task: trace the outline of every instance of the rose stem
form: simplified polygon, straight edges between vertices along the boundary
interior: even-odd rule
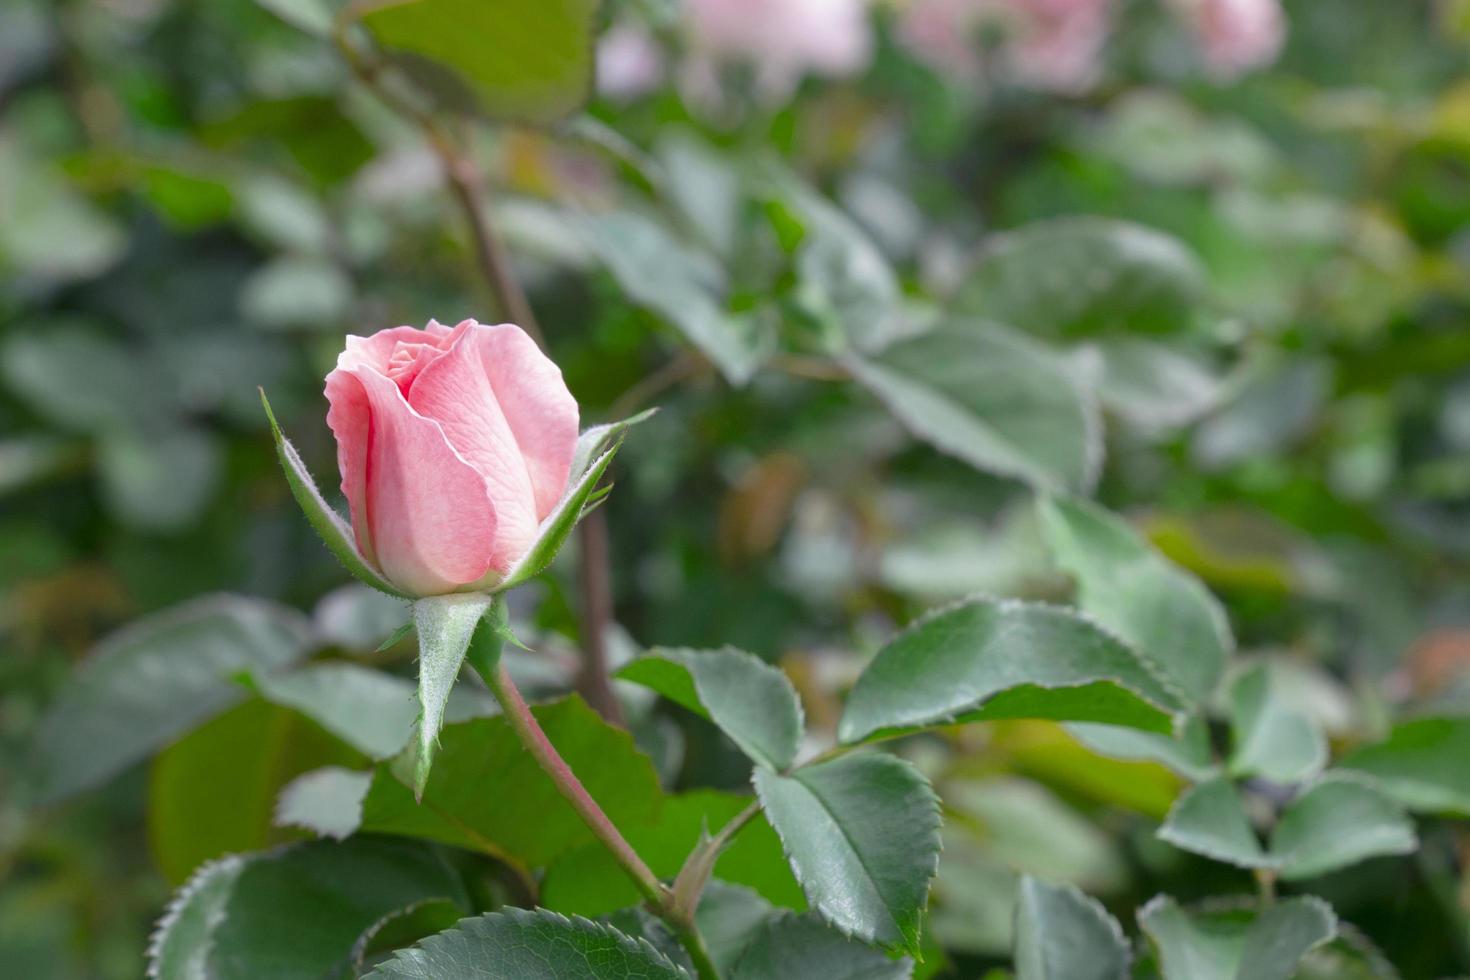
[[[613,856],[655,912],[671,926],[696,967],[700,980],[720,980],[702,938],[689,915],[688,920],[671,914],[672,892],[657,877],[619,831],[552,744],[519,691],[503,662],[497,661],[493,668],[481,674],[502,708],[505,718],[524,746],[589,829]]]

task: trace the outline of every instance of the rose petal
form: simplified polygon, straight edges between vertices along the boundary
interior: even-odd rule
[[[361,455],[364,489],[361,519],[354,510],[354,528],[362,521],[369,529],[377,564],[391,581],[418,596],[451,592],[483,578],[491,566],[492,542],[496,541],[498,518],[483,476],[452,447],[438,423],[415,412],[394,382],[371,368],[361,368],[334,371],[328,388],[356,383],[371,410],[365,452],[357,448],[339,450],[340,458],[356,465]],[[349,419],[359,427],[351,430],[345,417],[343,429],[352,438],[361,438],[360,420],[354,413]],[[344,463],[344,491],[355,481]],[[343,405],[353,404],[350,397],[338,395]]]
[[[421,371],[407,394],[414,411],[439,423],[449,444],[484,480],[497,517],[497,534],[491,552],[490,566],[500,572],[509,568],[534,540],[538,522],[534,492],[526,462],[491,383],[482,350],[483,329],[476,326],[461,334],[447,352]]]
[[[579,417],[578,404],[567,388],[558,366],[541,352],[533,340],[520,327],[510,324],[476,327],[474,333],[488,377],[525,462],[534,492],[537,521],[544,520],[565,492],[578,435]]]

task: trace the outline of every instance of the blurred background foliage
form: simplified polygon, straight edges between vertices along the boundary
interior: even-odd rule
[[[1470,4],[1307,0],[1287,3],[1285,46],[1269,66],[1210,62],[1182,20],[1151,0],[1118,0],[1071,68],[1043,71],[983,31],[974,63],[923,47],[916,3],[864,9],[858,49],[722,59],[688,19],[710,4],[629,0],[599,10],[601,80],[587,111],[546,129],[478,123],[467,126],[490,210],[588,423],[652,402],[664,409],[627,441],[608,505],[618,653],[646,645],[741,646],[781,664],[798,683],[813,729],[834,727],[841,693],[879,640],[923,609],[974,592],[1063,599],[1068,591],[1040,539],[1021,475],[1094,491],[1224,599],[1244,652],[1269,659],[1294,701],[1341,749],[1385,734],[1390,718],[1430,703],[1443,715],[1470,711]],[[267,597],[308,612],[317,658],[355,660],[412,676],[412,644],[374,653],[397,613],[355,592],[297,512],[271,453],[259,385],[324,487],[336,484],[320,384],[348,332],[493,315],[461,216],[420,133],[371,95],[311,28],[324,7],[248,0],[9,0],[0,14],[0,971],[24,978],[135,977],[156,912],[198,860],[289,837],[269,820],[276,789],[302,771],[352,755],[297,715],[252,697],[93,793],[42,809],[27,805],[31,732],[74,664],[118,625],[211,591]],[[1252,888],[1249,876],[1173,850],[1151,836],[1182,783],[1161,765],[1102,760],[1053,723],[1007,721],[906,746],[939,786],[949,813],[928,966],[967,978],[1008,960],[1017,871],[1070,880],[1124,911],[1162,890],[1185,899]],[[1357,950],[1380,950],[1406,978],[1470,972],[1464,826],[1428,819],[1419,856],[1380,859],[1311,883],[1351,926]],[[902,377],[984,411],[987,390],[1011,399],[1017,456],[985,466],[908,422]],[[642,706],[634,728],[671,786],[739,788],[746,772],[732,750],[686,713]],[[545,689],[565,685],[578,640],[576,556],[569,553],[514,609],[539,648]],[[903,339],[914,324],[974,314],[1010,325],[983,363],[967,365]],[[250,797],[179,787],[224,761],[259,785]]]

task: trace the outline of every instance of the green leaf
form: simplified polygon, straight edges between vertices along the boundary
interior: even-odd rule
[[[1068,731],[1091,750],[1114,759],[1157,762],[1195,782],[1204,781],[1214,775],[1218,769],[1212,755],[1207,724],[1199,714],[1191,714],[1184,720],[1176,737],[1117,726],[1088,723],[1072,723],[1065,726]]]
[[[479,630],[485,633],[478,642],[498,644],[499,639],[493,635],[493,625],[481,626],[482,620],[488,620],[495,599],[483,594],[432,596],[413,603],[413,618],[419,646],[417,749],[413,784],[415,796],[421,798],[430,773],[448,700],[472,641]]]
[[[183,882],[198,865],[226,854],[260,849],[295,835],[283,833],[272,824],[271,811],[281,787],[306,770],[331,763],[359,764],[362,757],[294,714],[258,700],[250,700],[218,716],[161,752],[150,773],[147,815],[149,846],[164,876],[172,883]]]
[[[113,433],[99,442],[97,462],[102,488],[110,510],[124,523],[146,531],[175,532],[197,521],[216,490],[223,464],[218,443],[208,435],[194,428],[172,427],[144,435]]]
[[[440,750],[420,805],[410,790],[415,765],[412,748],[379,768],[361,808],[361,830],[413,836],[447,843],[505,859],[522,868],[542,867],[571,850],[593,842],[593,836],[501,717],[448,725],[442,730]],[[532,709],[548,737],[612,821],[619,827],[653,823],[663,798],[652,763],[636,749],[629,734],[606,723],[578,698],[571,697]]]
[[[1288,880],[1309,878],[1379,855],[1406,854],[1417,850],[1418,843],[1413,824],[1398,805],[1374,785],[1369,778],[1352,772],[1330,772],[1306,788],[1283,813],[1271,837],[1271,853],[1279,864],[1281,877]]]
[[[322,836],[343,839],[351,835],[361,823],[362,803],[372,783],[373,773],[328,766],[301,775],[282,790],[276,804],[273,821],[277,826],[307,829]]]
[[[312,980],[352,969],[356,943],[385,917],[430,899],[450,900],[464,907],[469,903],[457,875],[430,849],[411,842],[364,838],[339,842],[317,841],[263,853],[232,856],[201,868],[176,895],[149,945],[149,976],[158,980],[294,980]]]
[[[1231,714],[1234,748],[1228,765],[1233,776],[1257,776],[1282,784],[1294,783],[1317,775],[1327,763],[1328,749],[1325,735],[1312,718],[1293,707],[1268,664],[1256,664],[1236,678],[1231,688]]]
[[[1102,455],[1100,421],[1095,406],[1056,357],[1026,337],[995,324],[950,320],[924,334],[900,341],[873,355],[844,357],[845,366],[918,438],[982,471],[1018,479],[1041,489],[1086,489],[1094,481]]]
[[[704,831],[715,833],[751,802],[749,797],[703,789],[665,797],[654,818],[643,822],[621,821],[618,828],[656,875],[672,881]],[[639,902],[641,896],[601,842],[590,842],[559,857],[546,870],[539,893],[541,905],[565,913],[596,917]],[[805,908],[805,899],[787,864],[778,837],[767,822],[754,819],[739,831],[715,862],[714,877],[749,887],[770,902],[784,907]]]
[[[732,385],[740,386],[749,381],[764,359],[767,342],[751,320],[729,312],[725,304],[725,272],[710,255],[678,239],[655,220],[631,210],[584,216],[579,223],[590,247],[631,301],[655,312],[679,330],[685,338],[709,358]]]
[[[802,234],[796,253],[799,301],[820,322],[832,324],[840,333],[842,345],[868,351],[886,344],[894,335],[901,292],[897,277],[882,251],[853,219],[790,171],[772,164],[766,168],[785,213],[800,221]]]
[[[924,777],[908,763],[886,754],[858,754],[804,767],[785,776],[757,767],[753,780],[766,815],[781,838],[787,857],[813,908],[845,933],[912,953],[918,953],[920,920],[938,861],[940,820],[937,799]]]
[[[412,628],[410,606],[400,600],[356,583],[349,583],[331,591],[316,603],[312,615],[316,629],[324,645],[332,645],[348,651],[363,653],[387,648],[382,643],[396,634],[400,641]]]
[[[788,912],[770,917],[754,936],[729,973],[730,980],[812,980],[819,977],[823,980],[908,980],[914,965],[906,958],[893,960],[881,952],[847,937],[813,915],[796,915]]]
[[[378,0],[359,6],[360,19],[383,47],[428,62],[451,78],[469,94],[480,111],[496,117],[545,122],[565,116],[581,105],[591,88],[595,0],[500,0],[489,4],[473,0]]]
[[[41,801],[51,803],[98,784],[216,714],[242,700],[247,693],[230,678],[241,670],[280,668],[302,659],[311,647],[310,624],[299,612],[267,601],[224,595],[199,599],[140,620],[104,639],[58,694],[38,726],[31,753]]]
[[[979,255],[975,268],[954,300],[955,310],[989,317],[1031,332],[1074,335],[1117,330],[1135,335],[1179,331],[1192,325],[1205,288],[1205,272],[1196,257],[1174,238],[1144,226],[1094,217],[1072,217],[1030,224],[1021,229],[993,237]]]
[[[1218,404],[1226,391],[1221,380],[1193,358],[1165,344],[1130,336],[1101,338],[1083,349],[1096,354],[1098,373],[1096,379],[1099,396],[1105,407],[1145,431],[1175,429],[1194,422]]]
[[[1160,895],[1138,912],[1139,925],[1153,944],[1165,980],[1287,980],[1295,974],[1298,963],[1311,950],[1335,938],[1337,919],[1328,904],[1312,896],[1280,900],[1259,913],[1243,909],[1198,913],[1185,912],[1172,898]]]
[[[1422,718],[1395,725],[1386,741],[1357,749],[1340,762],[1342,768],[1365,772],[1376,778],[1384,790],[1404,806],[1417,811],[1470,816],[1470,718]]]
[[[620,678],[642,684],[717,724],[757,764],[780,771],[792,766],[802,733],[802,710],[795,691],[784,673],[749,653],[728,647],[719,650],[659,649],[629,663],[615,675]]]
[[[1163,558],[1124,522],[1095,505],[1076,499],[1047,499],[1041,503],[1042,527],[1057,563],[1077,580],[1079,607],[1117,633],[1186,695],[1198,703],[1212,695],[1234,643],[1225,614],[1217,600],[1192,576]]]
[[[1118,724],[1167,733],[1180,700],[1133,651],[1085,618],[1069,610],[1046,605],[977,598],[942,608],[921,618],[890,641],[869,664],[851,692],[837,731],[844,744],[951,723],[998,718],[1030,717]]]
[[[43,320],[32,329],[10,336],[0,348],[0,372],[11,391],[50,423],[62,429],[99,434],[143,430],[178,411],[172,388],[157,362],[110,337],[88,320],[58,319]],[[3,165],[3,145],[0,145],[0,165]]]
[[[364,583],[387,594],[403,598],[412,598],[390,584],[364,557],[358,549],[351,527],[323,498],[295,448],[284,436],[262,389],[261,400],[269,421],[281,464],[293,495],[311,525],[329,549],[352,575]]]
[[[294,27],[320,38],[327,39],[331,37],[336,8],[342,5],[331,0],[256,0],[257,4],[275,14]]]
[[[657,409],[650,409],[624,420],[590,428],[580,435],[574,451],[568,490],[537,530],[537,538],[527,551],[507,572],[503,580],[493,588],[495,592],[503,592],[538,575],[548,567],[580,519],[589,508],[589,501],[620,447],[627,429],[651,417]]]
[[[460,921],[458,925],[399,952],[365,976],[365,980],[526,980],[533,977],[560,980],[688,980],[689,975],[646,941],[625,935],[608,926],[543,910],[508,909]]]
[[[1216,777],[1199,784],[1182,793],[1157,833],[1160,838],[1182,849],[1244,868],[1272,868],[1277,861],[1266,853],[1251,825],[1236,787],[1226,777]]]
[[[411,681],[344,661],[311,664],[294,671],[251,675],[250,683],[265,699],[298,712],[372,759],[384,759],[394,756],[409,742],[419,711],[415,699],[415,686]],[[494,714],[498,710],[491,696],[484,691],[461,687],[451,690],[442,715],[447,723]]]
[[[1017,904],[1015,935],[1016,980],[1126,980],[1130,975],[1131,952],[1121,928],[1099,903],[1072,886],[1047,883],[1028,875],[1021,879]]]

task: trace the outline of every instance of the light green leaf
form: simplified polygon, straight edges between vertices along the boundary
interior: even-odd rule
[[[652,218],[630,211],[583,216],[580,224],[591,248],[631,301],[652,310],[682,332],[687,340],[709,357],[731,384],[739,386],[749,381],[765,357],[767,342],[752,320],[728,312],[725,303],[726,278],[718,263],[708,254],[678,239]]]
[[[1095,478],[1102,455],[1100,423],[1095,405],[1056,357],[1033,341],[1000,325],[951,319],[927,333],[892,344],[877,354],[843,358],[848,368],[915,436],[982,471],[1018,479],[1042,489],[1087,489]]]
[[[867,351],[884,345],[894,337],[901,291],[897,278],[887,259],[865,231],[853,219],[790,171],[772,165],[769,169],[775,193],[788,213],[801,223],[803,233],[796,252],[799,300],[820,321],[830,323],[839,330],[844,345]]]
[[[270,423],[280,461],[293,495],[311,525],[329,549],[352,575],[375,589],[400,598],[412,598],[391,584],[366,560],[358,549],[351,527],[323,498],[295,448],[284,436],[262,389],[261,400]]]
[[[657,649],[623,667],[616,676],[648,687],[717,724],[754,762],[779,771],[789,768],[794,760],[802,732],[802,710],[793,686],[782,672],[749,653],[728,647],[719,650]]]
[[[667,796],[652,820],[620,822],[619,830],[659,878],[672,881],[704,832],[715,833],[751,802],[749,797],[703,789]],[[601,843],[591,842],[563,854],[547,868],[540,887],[539,901],[546,907],[569,914],[600,916],[640,902],[639,892]],[[806,901],[787,864],[778,837],[767,822],[753,819],[737,834],[715,862],[714,876],[731,883],[750,887],[770,903],[802,910]],[[707,891],[700,911],[709,898]]]
[[[460,921],[455,927],[427,938],[411,948],[399,951],[368,974],[364,980],[525,980],[532,977],[562,980],[688,980],[688,975],[646,941],[624,935],[608,926],[543,910],[508,909]]]
[[[312,35],[325,39],[331,36],[336,7],[342,5],[331,0],[255,0],[259,5],[275,14],[293,26]]]
[[[1083,349],[1097,357],[1097,385],[1100,398],[1106,408],[1146,431],[1173,429],[1192,423],[1216,406],[1226,392],[1221,380],[1196,359],[1165,344],[1132,336],[1101,338]]]
[[[1419,846],[1412,822],[1399,806],[1365,776],[1334,770],[1307,787],[1283,813],[1271,837],[1271,853],[1280,866],[1281,877],[1288,880],[1313,877],[1375,856],[1411,853]]]
[[[891,959],[883,953],[847,937],[813,915],[799,916],[788,912],[768,918],[742,953],[729,974],[730,980],[826,980],[908,980],[914,964],[907,958]]]
[[[303,774],[286,786],[277,800],[273,820],[277,826],[304,828],[326,837],[343,839],[351,835],[361,823],[362,803],[372,783],[373,773],[328,766]]]
[[[1132,953],[1121,928],[1099,903],[1072,886],[1047,883],[1028,875],[1021,879],[1017,904],[1015,935],[1016,980],[1127,980]]]
[[[97,461],[103,490],[110,509],[123,522],[146,531],[173,532],[194,523],[209,503],[219,479],[222,460],[218,445],[210,436],[193,428],[171,428],[145,435],[112,434],[100,442]]]
[[[340,842],[317,841],[268,852],[233,856],[201,868],[176,896],[159,925],[150,947],[149,976],[158,980],[314,980],[352,969],[356,943],[385,917],[430,899],[450,900],[464,907],[469,903],[457,874],[432,850],[416,843],[376,839],[357,839]]]
[[[869,664],[850,695],[838,728],[844,744],[950,723],[997,718],[1029,717],[1120,724],[1167,734],[1180,699],[1130,649],[1089,620],[1067,609],[1039,604],[976,598],[943,608],[918,620],[888,643]]]
[[[268,701],[296,711],[372,759],[386,759],[398,753],[408,742],[420,710],[416,704],[415,686],[411,681],[346,662],[315,663],[290,672],[251,674],[250,684]],[[497,713],[493,698],[482,690],[460,687],[452,689],[442,712],[446,723]]]
[[[299,835],[283,833],[272,824],[270,812],[281,787],[306,770],[331,763],[360,764],[362,756],[291,712],[253,698],[213,719],[161,752],[151,768],[148,793],[147,826],[150,849],[160,870],[171,883],[183,882],[200,864],[227,854],[260,849]]]
[[[421,798],[430,773],[448,700],[472,641],[478,631],[484,635],[477,641],[499,645],[499,638],[490,624],[480,625],[489,615],[495,599],[483,593],[429,597],[417,600],[413,605],[413,618],[419,646],[419,663],[417,741],[414,782],[415,796]]]
[[[1275,867],[1276,859],[1265,852],[1247,816],[1242,799],[1234,785],[1225,777],[1217,777],[1201,783],[1181,794],[1157,834],[1160,838],[1182,849],[1244,868]]]
[[[299,612],[267,601],[222,595],[200,599],[145,618],[106,638],[63,688],[38,726],[31,754],[41,799],[50,803],[98,784],[207,719],[242,700],[246,692],[230,678],[241,670],[281,668],[303,658],[311,647],[310,623]]]
[[[1137,335],[1178,331],[1190,328],[1204,292],[1205,274],[1197,258],[1174,238],[1144,226],[1095,217],[1071,217],[1036,223],[992,238],[977,257],[976,266],[955,299],[955,310],[989,317],[1031,332],[1071,335],[1116,331]]]
[[[1165,980],[1287,980],[1295,974],[1298,963],[1311,950],[1335,938],[1337,919],[1328,904],[1312,896],[1280,900],[1259,913],[1243,909],[1201,913],[1186,912],[1171,898],[1160,895],[1138,912],[1139,925],[1152,942]]]
[[[1190,699],[1200,703],[1212,695],[1234,643],[1223,609],[1215,598],[1192,576],[1163,558],[1124,522],[1094,504],[1075,499],[1047,499],[1040,506],[1043,530],[1058,564],[1077,580],[1079,607],[1117,633]]]
[[[173,415],[178,408],[167,380],[155,362],[110,337],[87,320],[55,319],[32,324],[31,328],[8,338],[0,349],[0,372],[9,388],[49,422],[62,429],[93,433],[141,430]]]
[[[324,645],[331,645],[355,652],[373,651],[397,630],[411,630],[410,607],[402,601],[356,583],[350,583],[331,591],[316,603],[312,615],[316,629]]]
[[[591,86],[595,0],[502,0],[489,4],[473,0],[377,0],[359,6],[360,19],[383,47],[410,56],[413,65],[429,64],[453,81],[455,90],[464,92],[479,110],[494,117],[546,122],[565,116],[582,104]]]
[[[1404,722],[1395,726],[1386,741],[1357,749],[1340,762],[1342,768],[1364,772],[1373,776],[1387,793],[1403,805],[1417,811],[1470,816],[1470,718],[1424,718]]]
[[[414,775],[414,752],[410,748],[390,763],[381,764],[362,806],[361,831],[406,835],[444,842],[504,859],[523,869],[542,867],[569,851],[594,842],[590,832],[501,717],[451,724],[442,729],[440,750],[420,805],[409,788]],[[608,724],[574,696],[532,709],[549,739],[617,827],[649,824],[655,820],[663,797],[651,762],[637,750],[629,734]],[[503,790],[514,785],[514,795]]]
[[[1237,678],[1231,688],[1231,711],[1234,746],[1229,765],[1233,776],[1257,776],[1282,784],[1294,783],[1317,775],[1327,763],[1328,749],[1325,734],[1310,716],[1293,708],[1269,664],[1255,664]]]
[[[767,817],[781,838],[787,857],[813,908],[845,933],[912,953],[918,953],[920,920],[938,861],[940,820],[937,799],[924,777],[908,763],[889,755],[859,754],[804,767],[786,776],[758,767],[753,780]]]
[[[15,136],[16,129],[9,127],[0,137],[0,215],[0,264],[7,276],[32,278],[39,282],[63,282],[94,277],[110,268],[128,249],[128,236],[115,220],[79,192],[56,162],[42,158]],[[85,396],[81,385],[69,385],[72,395]],[[6,53],[7,62],[19,61],[22,56]],[[22,33],[8,23],[6,29]],[[78,362],[73,368],[86,368]]]
[[[271,260],[252,273],[242,285],[239,300],[241,314],[252,323],[267,330],[308,329],[339,333],[350,311],[354,287],[351,279],[336,262],[326,258],[283,255]]]
[[[1162,735],[1119,726],[1088,723],[1071,723],[1066,725],[1067,730],[1091,750],[1114,759],[1157,762],[1193,781],[1202,782],[1215,774],[1218,768],[1213,758],[1207,725],[1200,715],[1192,714],[1185,719],[1177,736]]]

